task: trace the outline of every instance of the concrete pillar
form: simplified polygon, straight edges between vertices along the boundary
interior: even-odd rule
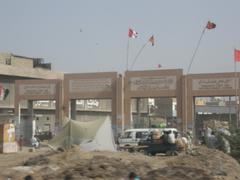
[[[137,117],[136,122],[137,128],[141,128],[141,120],[140,122],[141,115],[140,104],[140,100],[142,99],[138,98],[136,99],[136,103]]]
[[[183,120],[182,129],[183,127],[183,132],[186,133],[190,129],[195,137],[195,123],[194,104],[192,88],[192,79],[186,75],[185,75],[183,79],[182,78],[183,88],[182,86],[183,91],[182,95],[183,97],[182,104]]]
[[[125,97],[124,108],[125,106],[125,114],[124,125],[124,129],[128,129],[132,127],[131,120],[131,98],[129,97]]]
[[[34,115],[33,106],[33,102],[32,100],[28,100],[27,103],[27,117],[28,118],[24,119],[24,122],[20,122],[24,124],[23,131],[24,132],[23,137],[25,139],[25,143],[28,145],[31,145],[31,138],[32,138],[34,134],[33,130],[34,131],[33,123]]]
[[[122,133],[124,129],[124,84],[122,75],[119,75],[118,79],[117,77],[116,92],[117,99],[116,102],[116,110],[117,116],[116,116],[117,118],[116,119],[117,133]]]
[[[186,133],[187,129],[187,103],[186,105],[187,101],[187,93],[186,86],[187,82],[185,81],[187,81],[187,77],[185,75],[182,80],[182,85],[183,83],[182,90],[182,98],[183,96],[181,105],[182,109],[182,132]]]
[[[56,84],[56,93],[55,97],[56,95],[55,102],[56,100],[55,107],[56,105],[55,110],[55,125],[56,127],[60,127],[63,123],[63,96],[62,82],[60,82]]]
[[[76,120],[77,111],[76,108],[76,99],[72,99],[70,103],[70,110],[71,114],[70,118],[74,120]]]
[[[183,132],[183,110],[182,106],[184,97],[183,95],[183,91],[182,78],[183,80],[182,76],[181,78],[179,77],[179,81],[177,83],[176,99],[177,103],[177,108],[176,106],[177,114],[177,120],[179,124],[178,125],[178,129]],[[182,121],[179,121],[180,120]]]

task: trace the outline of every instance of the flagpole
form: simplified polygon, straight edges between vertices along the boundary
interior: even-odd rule
[[[145,47],[147,45],[149,41],[147,41],[141,48],[134,59],[134,60],[130,67],[130,70],[132,70],[138,58]]]
[[[236,89],[237,88],[236,92],[238,101],[237,102],[237,123],[236,124],[238,129],[239,127],[239,76],[237,70],[237,65],[236,67],[237,81],[236,80],[237,84],[237,85]]]
[[[127,55],[126,60],[126,71],[128,71],[128,65],[129,51],[129,38],[128,36],[127,45],[127,53],[126,57]]]
[[[193,62],[195,58],[197,52],[199,48],[201,41],[206,29],[206,26],[205,26],[198,41],[197,45],[195,49],[192,57],[188,67],[187,74],[189,73]]]
[[[188,113],[187,109],[188,107],[187,108],[188,102],[188,98],[187,85],[188,87],[187,79],[188,79],[187,77],[191,69],[192,64],[195,58],[196,54],[198,50],[202,39],[204,34],[207,27],[205,26],[203,30],[197,43],[197,45],[194,51],[193,55],[191,59],[186,73],[184,87],[185,85],[185,130],[187,133],[188,127]],[[192,123],[192,125],[192,131],[194,128]]]
[[[235,81],[234,80],[235,88],[235,102],[236,116],[236,127],[238,128],[239,113],[238,108],[238,90],[236,89],[238,89],[237,85],[238,87],[237,80],[237,69],[236,60],[234,60],[234,69],[235,79],[234,77]]]

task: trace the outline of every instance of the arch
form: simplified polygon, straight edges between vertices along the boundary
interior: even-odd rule
[[[184,109],[183,113],[184,125],[185,128],[190,127],[195,127],[194,106],[193,98],[199,96],[207,96],[205,97],[214,96],[234,96],[239,97],[239,77],[240,73],[208,73],[206,74],[196,74],[186,75],[184,78],[183,89],[185,96],[183,104],[183,109]],[[238,104],[237,109],[239,109],[239,105]],[[237,117],[239,116],[237,110]],[[237,119],[237,125],[239,122],[238,121]]]
[[[29,128],[25,138],[29,141],[33,135],[33,127],[32,123],[33,117],[33,101],[36,100],[54,100],[56,101],[55,106],[55,127],[59,127],[62,123],[62,81],[60,80],[37,80],[33,79],[35,80],[16,80],[15,83],[15,108],[14,115],[18,117],[19,133],[20,133],[21,129],[21,112],[20,101],[23,100],[27,100],[28,104],[28,112],[29,116],[28,121]],[[17,136],[20,136],[20,134],[17,134]]]
[[[117,72],[103,72],[99,73],[83,73],[65,74],[64,77],[64,115],[73,119],[76,119],[76,100],[81,99],[111,99],[111,104],[112,110],[111,114],[112,122],[112,126],[115,131],[113,132],[116,132],[117,121],[117,88],[120,81],[119,81],[117,76]]]
[[[181,81],[182,73],[183,73],[181,69],[168,69],[166,70],[162,70],[140,71],[127,71],[125,74],[125,120],[124,125],[125,123],[125,128],[127,128],[131,127],[131,98],[138,97],[142,98],[147,97],[176,97],[178,105],[177,108],[177,117],[182,118],[182,111],[181,106],[182,100]]]

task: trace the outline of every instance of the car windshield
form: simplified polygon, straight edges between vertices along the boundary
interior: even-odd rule
[[[142,132],[137,132],[136,134],[136,138],[144,139],[147,138],[148,134],[149,136],[149,132],[144,131]]]
[[[140,132],[136,132],[136,138],[140,139],[144,139],[148,137],[149,133],[148,131],[144,131],[142,132],[141,130]],[[123,138],[134,138],[133,135],[134,137],[134,132],[125,132],[122,137]]]
[[[132,132],[125,132],[122,137],[123,138],[132,138]]]

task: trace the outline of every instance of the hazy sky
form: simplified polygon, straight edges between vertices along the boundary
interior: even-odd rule
[[[234,48],[240,49],[240,0],[117,0],[18,0],[1,0],[0,9],[0,52],[10,52],[18,55],[44,58],[46,62],[52,63],[53,70],[73,73],[115,71],[121,73],[126,70],[127,45],[128,37],[128,28],[131,27],[139,33],[138,39],[130,39],[129,44],[129,63],[130,65],[140,49],[148,40],[151,35],[155,36],[156,45],[152,47],[150,43],[145,47],[136,62],[134,66],[133,70],[150,70],[159,69],[157,64],[161,64],[161,69],[171,69],[180,68],[186,71],[201,34],[208,20],[210,20],[217,25],[216,29],[206,31],[204,35],[192,66],[190,73],[199,73],[230,72],[234,71],[234,67],[233,52]],[[240,72],[240,63],[237,68]]]

